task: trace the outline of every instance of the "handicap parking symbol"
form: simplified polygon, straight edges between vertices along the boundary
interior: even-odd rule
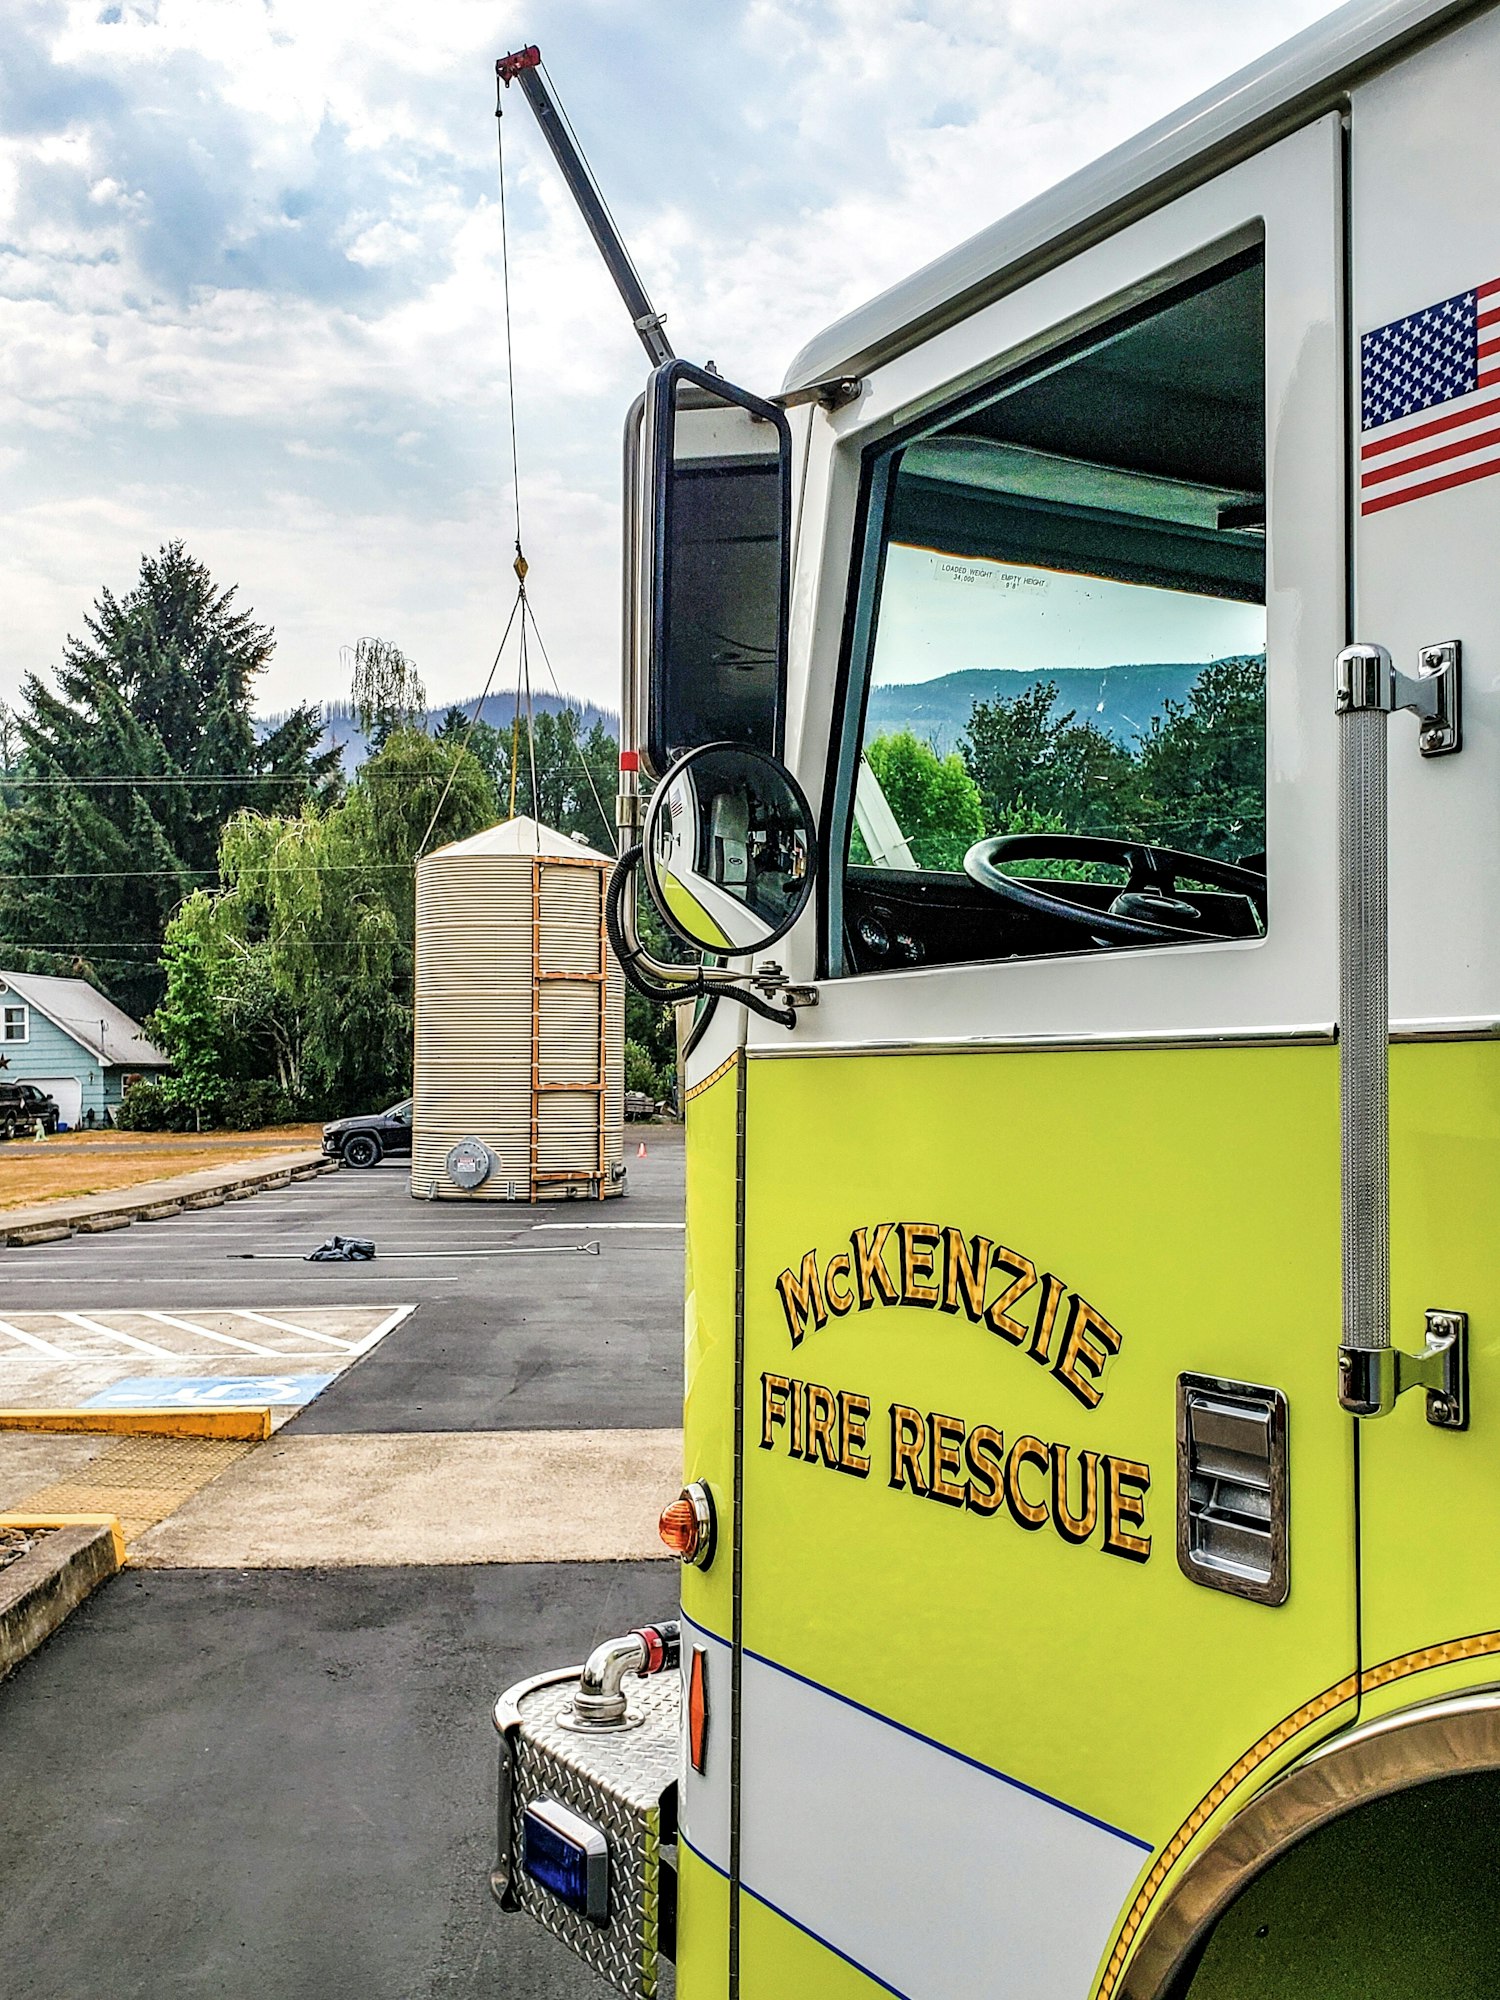
[[[86,1407],[116,1409],[183,1407],[188,1408],[230,1408],[303,1405],[311,1401],[337,1377],[333,1374],[272,1374],[219,1377],[192,1376],[132,1378],[116,1382],[88,1399]]]

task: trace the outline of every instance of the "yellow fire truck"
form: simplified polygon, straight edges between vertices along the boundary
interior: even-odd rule
[[[1490,1204],[1500,1201],[1500,325],[1500,11],[1446,0],[1360,0],[826,331],[767,398],[666,360],[626,426],[625,841],[610,900],[619,955],[646,991],[681,1001],[688,1152],[684,1487],[662,1524],[682,1563],[680,1625],[643,1627],[502,1696],[497,1897],[542,1919],[622,1992],[711,2000],[1006,1994],[1036,2000],[1468,1997],[1500,1991],[1500,1585],[1484,1537],[1500,1517],[1500,1307]],[[642,941],[643,897],[702,960],[688,968]]]

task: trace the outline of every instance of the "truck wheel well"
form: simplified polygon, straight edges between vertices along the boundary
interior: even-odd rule
[[[1480,1772],[1425,1782],[1347,1813],[1297,1843],[1250,1883],[1217,1920],[1169,1990],[1172,2000],[1347,2000],[1454,2000],[1494,1990],[1500,1961],[1493,1905],[1496,1831],[1500,1824],[1500,1773]]]
[[[1500,1825],[1500,1691],[1490,1689],[1424,1703],[1357,1726],[1319,1745],[1248,1800],[1176,1875],[1152,1909],[1114,1995],[1123,2000],[1270,2000],[1316,1991],[1322,2000],[1393,2000],[1419,1992],[1431,2000],[1496,1989],[1500,1957],[1492,1926],[1466,1916],[1493,1906],[1495,1828]],[[1291,1978],[1286,1965],[1314,1954],[1322,1977],[1312,1982],[1307,1962]],[[1470,1983],[1479,1952],[1487,1952],[1487,1977]],[[1343,1977],[1331,1942],[1336,1936],[1351,1970]],[[1423,1951],[1438,1959],[1429,1971]]]

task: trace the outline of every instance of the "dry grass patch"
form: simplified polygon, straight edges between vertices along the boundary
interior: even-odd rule
[[[256,1166],[272,1153],[320,1148],[321,1126],[302,1124],[244,1133],[172,1134],[111,1131],[60,1134],[41,1142],[17,1140],[0,1146],[0,1210],[113,1191],[219,1167]]]

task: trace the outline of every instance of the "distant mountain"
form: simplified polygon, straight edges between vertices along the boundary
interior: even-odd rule
[[[869,699],[865,736],[908,730],[928,740],[941,755],[956,750],[975,701],[1011,700],[1038,683],[1053,682],[1059,691],[1053,714],[1075,710],[1078,722],[1090,721],[1121,744],[1133,749],[1168,699],[1183,703],[1205,664],[1119,665],[1102,669],[1063,668],[1037,672],[1014,669],[969,669],[928,681],[872,688]]]
[[[345,776],[352,776],[368,755],[368,740],[359,726],[351,704],[345,701],[329,701],[321,704],[325,725],[319,749],[339,748]],[[533,712],[553,714],[568,706],[580,711],[585,735],[596,722],[602,722],[610,733],[618,737],[619,726],[617,713],[574,696],[536,693],[532,697]],[[479,719],[497,728],[510,728],[515,708],[514,690],[484,697]],[[468,717],[474,713],[475,696],[436,706],[428,710],[423,722],[429,733],[434,733],[451,707],[458,707]],[[286,718],[281,714],[259,719],[257,726],[262,736]]]

